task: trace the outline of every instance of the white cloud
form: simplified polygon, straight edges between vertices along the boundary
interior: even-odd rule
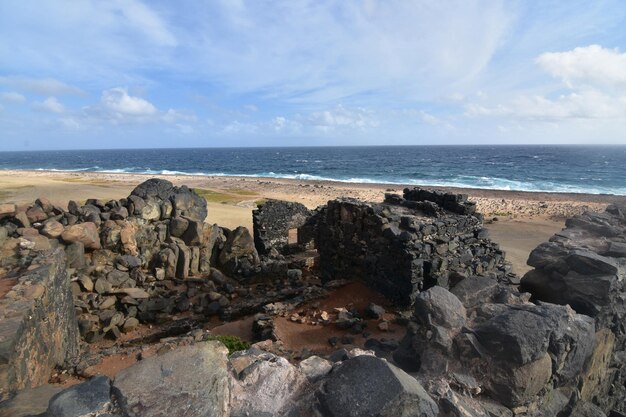
[[[560,79],[570,88],[582,85],[601,87],[622,88],[626,87],[626,53],[620,53],[618,49],[607,49],[597,44],[584,47],[578,47],[570,51],[562,52],[553,52],[541,54],[535,61],[551,75]]]
[[[42,102],[34,102],[32,107],[36,110],[59,114],[64,112],[65,108],[62,103],[61,103],[54,97],[49,97]]]
[[[125,116],[150,116],[157,113],[156,107],[148,101],[142,98],[129,95],[126,88],[118,87],[106,90],[102,93],[101,102],[102,106],[107,110]]]
[[[540,121],[557,121],[567,119],[613,119],[626,118],[626,96],[613,97],[594,91],[588,91],[583,93],[574,93],[561,96],[555,99],[549,99],[543,96],[521,97],[509,104],[487,107],[476,105],[469,105],[466,113],[471,116],[493,116]]]
[[[340,129],[361,130],[378,127],[379,123],[373,112],[362,108],[349,109],[339,104],[336,108],[329,110],[314,112],[302,120],[304,124],[312,126],[322,131],[326,132]]]
[[[574,120],[591,120],[626,119],[626,58],[626,54],[621,54],[618,50],[606,49],[596,44],[563,52],[542,54],[534,61],[551,76],[558,78],[566,89],[567,93],[557,95],[545,94],[521,95],[505,102],[486,104],[467,103],[466,108],[466,115],[473,117],[496,117],[535,122],[562,122]]]
[[[0,76],[0,84],[7,85],[20,90],[44,96],[67,95],[82,95],[83,93],[81,89],[75,87],[53,78],[33,78],[21,76]]]
[[[16,104],[23,103],[27,100],[26,99],[23,95],[16,92],[1,92],[0,95],[0,101],[6,102],[9,103],[14,103]]]

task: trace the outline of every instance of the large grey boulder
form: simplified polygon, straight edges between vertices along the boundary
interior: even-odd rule
[[[122,410],[130,417],[184,417],[228,416],[229,385],[227,363],[228,350],[219,342],[210,341],[178,348],[159,356],[150,357],[120,372],[113,383],[113,391],[119,400]]]
[[[231,417],[260,416],[272,416],[287,415],[298,406],[299,400],[308,386],[307,380],[303,373],[284,358],[255,349],[234,353],[230,359],[233,371],[231,375]]]
[[[466,320],[466,311],[464,306],[456,296],[446,289],[440,286],[434,286],[426,291],[422,292],[416,297],[415,304],[415,317],[421,324],[441,326],[448,329],[457,329],[463,326]]]
[[[438,406],[422,387],[418,381],[398,368],[381,359],[372,356],[362,355],[343,362],[330,375],[318,391],[317,395],[323,415],[331,417],[360,417],[365,416],[394,417],[407,417],[411,416],[428,417],[436,417],[439,412]]]

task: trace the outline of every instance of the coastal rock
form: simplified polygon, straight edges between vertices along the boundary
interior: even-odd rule
[[[227,361],[228,350],[219,342],[202,342],[193,345],[181,347],[159,356],[154,356],[143,360],[119,373],[113,384],[113,391],[119,400],[122,410],[130,417],[160,416],[181,417],[229,416],[229,391]]]
[[[438,406],[422,387],[418,381],[401,370],[383,360],[370,356],[362,355],[343,362],[330,375],[318,391],[317,395],[323,415],[331,417],[355,417],[359,416],[404,417],[414,416],[435,417],[439,412]]]

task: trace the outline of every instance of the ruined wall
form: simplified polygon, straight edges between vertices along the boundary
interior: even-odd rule
[[[626,361],[626,328],[624,324],[626,319],[626,211],[623,207],[609,206],[605,213],[586,213],[570,219],[566,222],[566,228],[533,250],[527,263],[536,269],[530,271],[522,278],[521,285],[522,289],[531,293],[535,299],[560,304],[568,304],[579,313],[593,317],[597,331],[594,353],[588,369],[581,379],[581,396],[585,400],[594,402],[606,412],[614,408],[626,413]]]
[[[289,233],[294,231],[303,226],[311,216],[312,212],[303,205],[299,203],[275,200],[269,200],[253,211],[253,219],[254,241],[256,249],[260,255],[284,254],[303,249],[302,240],[295,236],[295,241],[290,242]]]
[[[29,267],[14,278],[16,283],[0,300],[0,401],[4,400],[13,391],[47,383],[52,371],[57,366],[61,366],[79,354],[79,338],[69,279],[65,266],[64,251],[59,248],[52,251],[38,254]]]
[[[0,209],[0,267],[17,268],[28,259],[23,248],[38,250],[60,247],[65,249],[67,266],[72,269],[71,284],[80,332],[85,341],[93,342],[103,337],[118,338],[122,332],[131,331],[139,324],[170,320],[173,313],[218,314],[230,305],[228,295],[234,291],[233,284],[220,271],[237,278],[255,273],[259,268],[259,258],[254,247],[252,237],[246,228],[238,228],[232,231],[204,223],[207,214],[206,201],[186,187],[174,187],[169,181],[152,179],[137,186],[128,198],[107,202],[91,199],[81,206],[71,200],[67,210],[54,206],[44,199],[38,199],[33,205],[21,207],[10,205]]]
[[[495,278],[504,276],[507,271],[503,253],[496,244],[490,241],[480,219],[476,216],[455,214],[446,211],[432,201],[419,202],[389,195],[384,204],[370,204],[351,199],[332,200],[318,215],[316,245],[320,255],[320,267],[323,281],[346,278],[360,278],[390,298],[403,305],[411,305],[419,291],[438,285],[446,288],[468,276],[479,275],[488,275]],[[455,202],[458,211],[463,207],[473,207],[462,202],[462,197],[443,195],[442,200]],[[405,194],[415,199],[418,191],[405,189]]]

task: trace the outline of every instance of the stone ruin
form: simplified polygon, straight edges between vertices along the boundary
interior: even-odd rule
[[[532,252],[528,263],[535,268],[520,280],[511,273],[504,254],[483,229],[481,217],[465,196],[406,188],[403,195],[387,195],[383,203],[366,203],[351,199],[336,199],[313,211],[300,204],[270,200],[253,212],[253,235],[244,226],[233,230],[205,223],[207,203],[190,189],[151,179],[137,187],[127,199],[109,201],[87,200],[83,206],[71,201],[67,211],[40,198],[31,206],[0,205],[0,266],[5,273],[0,294],[0,416],[9,415],[28,390],[46,383],[55,369],[80,375],[89,362],[84,344],[116,339],[143,326],[154,326],[154,333],[123,343],[127,346],[160,341],[171,347],[120,372],[113,380],[100,375],[55,394],[42,416],[246,416],[253,415],[274,416],[624,416],[626,362],[625,299],[626,219],[623,209],[612,205],[604,214],[588,213],[568,220],[566,229]],[[407,328],[402,340],[368,338],[365,317],[383,318],[383,308],[371,304],[364,312],[341,309],[334,317],[322,316],[317,324],[337,327],[364,337],[366,349],[339,349],[330,355],[307,354],[296,359],[277,349],[271,323],[277,311],[320,298],[349,280],[360,280],[392,300],[398,311],[395,321]],[[254,329],[259,342],[247,350],[230,354],[221,343],[209,340],[197,327],[214,316],[226,321],[255,314]]]

